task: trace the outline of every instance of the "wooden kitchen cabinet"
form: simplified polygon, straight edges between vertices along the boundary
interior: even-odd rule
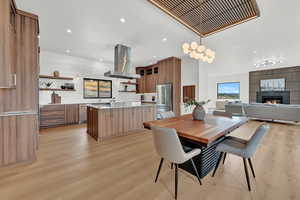
[[[0,166],[5,166],[23,162],[33,162],[36,158],[36,150],[38,146],[38,82],[39,66],[38,62],[39,58],[38,47],[38,16],[16,9],[14,0],[1,0],[0,3],[0,103]]]
[[[137,68],[137,73],[141,75],[141,78],[137,80],[138,88],[138,93],[155,93],[156,91],[156,87],[158,80],[158,66],[154,65],[154,66],[145,67],[141,68]]]
[[[156,74],[150,74],[152,75],[147,75],[146,78],[146,92],[144,93],[154,93],[156,92],[156,88],[158,81],[158,75]]]
[[[170,57],[159,61],[155,64],[150,66],[142,67],[137,67],[136,71],[139,74],[143,74],[142,78],[137,80],[138,86],[138,93],[156,93],[156,86],[159,84],[172,84],[173,88],[173,111],[178,117],[181,113],[181,71],[181,59],[173,57]]]
[[[87,105],[85,104],[80,104],[79,107],[79,122],[81,123],[85,123],[87,120]]]
[[[65,120],[65,105],[45,105],[47,106],[43,106],[40,110],[40,127],[43,128],[53,127],[63,125],[66,123]]]
[[[145,88],[146,78],[145,73],[145,69],[142,67],[137,67],[136,72],[138,74],[142,77],[138,79],[137,80],[137,93],[145,93],[146,89]]]
[[[69,104],[65,105],[65,123],[68,124],[74,124],[79,123],[79,105],[77,104]]]
[[[135,131],[143,129],[143,122],[155,120],[156,106],[152,105],[153,106],[147,106],[128,107],[114,108],[102,109],[100,108],[88,107],[87,133],[95,139],[99,141],[116,136],[121,136],[126,135]]]
[[[1,0],[0,3],[0,39],[1,37],[0,44],[0,67],[1,71],[0,76],[0,88],[12,88],[15,86],[14,63],[15,55],[14,51],[15,29],[15,19],[16,11],[15,7],[14,2],[13,0]]]
[[[1,142],[0,149],[0,166],[5,166],[20,162],[24,162],[33,161],[36,159],[36,151],[38,134],[37,115],[25,115],[23,116],[10,116],[0,117],[0,144]]]
[[[10,29],[11,33],[10,42],[11,47],[10,50],[13,56],[11,62],[13,64],[11,70],[15,75],[13,79],[14,85],[12,89],[0,89],[0,97],[2,97],[0,107],[0,112],[21,111],[33,111],[38,112],[38,84],[39,68],[38,37],[38,17],[32,14],[25,13],[22,11],[18,10],[14,20],[15,27]],[[1,70],[0,76],[0,80],[2,80],[1,76],[3,75]]]
[[[63,104],[59,105],[46,105],[41,107],[40,110],[40,128],[47,128],[65,125],[74,124],[78,124],[83,117],[83,110],[85,110],[85,117],[84,117],[86,120],[86,108],[84,108],[78,104]],[[80,114],[82,115],[80,118]]]

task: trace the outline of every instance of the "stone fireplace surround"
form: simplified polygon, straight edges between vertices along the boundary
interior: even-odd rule
[[[256,102],[259,103],[265,103],[272,102],[278,104],[290,104],[290,91],[258,91],[256,95]]]
[[[264,101],[263,97],[265,98],[269,96],[270,98],[273,97],[276,99],[280,97],[283,104],[300,104],[300,66],[296,67],[292,67],[282,68],[267,70],[254,71],[249,73],[249,103],[261,103]],[[285,78],[286,82],[286,91],[260,91],[260,81],[268,79],[277,79],[280,78]]]

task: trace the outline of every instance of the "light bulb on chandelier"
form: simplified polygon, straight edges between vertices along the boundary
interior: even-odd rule
[[[188,43],[184,43],[182,46],[182,47],[184,54],[189,54],[190,57],[198,60],[202,60],[204,62],[208,62],[209,64],[213,63],[213,62],[215,58],[215,52],[210,49],[206,48],[203,44],[202,46],[201,37],[200,40],[200,44],[199,44],[196,42],[195,41],[190,44]]]

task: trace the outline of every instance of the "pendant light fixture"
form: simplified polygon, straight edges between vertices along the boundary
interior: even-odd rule
[[[184,54],[188,54],[190,57],[198,60],[202,60],[204,62],[213,63],[213,62],[215,58],[215,52],[210,49],[206,48],[202,43],[201,38],[200,36],[200,42],[199,44],[196,42],[195,41],[190,44],[188,43],[184,43],[182,46],[182,47]]]

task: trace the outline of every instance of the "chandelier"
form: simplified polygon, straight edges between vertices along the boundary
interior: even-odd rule
[[[215,58],[215,52],[210,49],[206,48],[203,44],[202,46],[201,37],[200,40],[200,44],[199,44],[196,42],[192,42],[191,44],[187,43],[184,43],[182,46],[184,54],[188,54],[191,58],[193,58],[197,60],[200,60],[204,62],[213,63],[213,62]]]

